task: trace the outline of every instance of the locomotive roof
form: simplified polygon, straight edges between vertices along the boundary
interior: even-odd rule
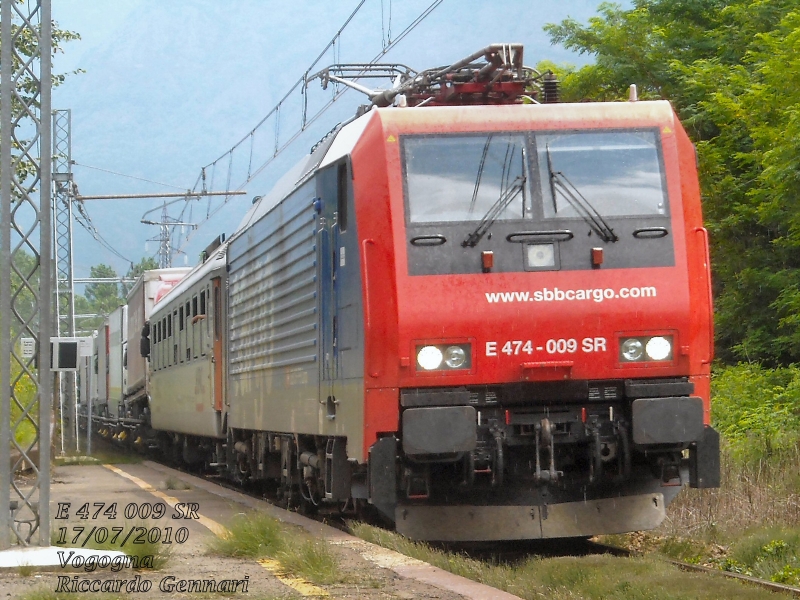
[[[521,129],[527,123],[540,129],[549,125],[557,128],[574,123],[576,128],[595,127],[655,126],[675,123],[675,115],[668,101],[660,101],[566,103],[489,106],[480,105],[407,108],[387,108],[377,110],[383,125],[441,133],[464,131],[507,129]]]
[[[371,111],[346,124],[321,141],[312,151],[280,178],[270,191],[254,203],[231,238],[235,237],[253,223],[257,221],[294,190],[305,182],[318,168],[322,168],[349,154],[375,111]]]

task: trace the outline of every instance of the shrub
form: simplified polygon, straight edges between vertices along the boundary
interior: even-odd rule
[[[746,463],[760,462],[795,448],[800,440],[800,369],[794,366],[780,369],[766,369],[754,364],[742,364],[732,367],[715,368],[712,378],[712,419],[734,458]]]

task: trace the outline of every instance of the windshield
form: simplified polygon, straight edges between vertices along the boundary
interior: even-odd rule
[[[504,206],[499,201],[511,190],[527,179],[527,161],[524,135],[495,134],[407,137],[403,141],[409,217],[410,222],[481,221],[495,206],[501,209],[495,218],[500,220],[521,219],[530,211],[527,185]]]
[[[536,138],[538,161],[545,218],[580,216],[574,204],[550,184],[554,174],[565,179],[587,199],[601,216],[627,216],[666,215],[666,207],[656,134],[652,131],[623,132],[538,134]]]

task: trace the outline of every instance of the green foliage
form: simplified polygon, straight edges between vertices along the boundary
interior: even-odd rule
[[[29,68],[24,68],[24,64],[38,55],[38,39],[34,32],[28,27],[22,27],[14,21],[11,26],[16,51],[13,55],[13,72],[21,74],[16,84],[16,91],[20,98],[24,101],[26,106],[38,106],[39,83],[31,74],[35,71]],[[21,139],[19,144],[15,142],[12,151],[18,181],[22,182],[35,179],[36,175],[36,170],[33,162],[24,157],[23,150],[26,141]],[[68,42],[81,39],[79,34],[59,28],[55,20],[52,24],[51,43],[52,55],[63,51],[63,45]],[[14,115],[24,114],[26,110],[18,97],[12,97],[12,111]],[[64,82],[68,74],[53,74],[51,77],[52,85],[57,86]]]
[[[800,568],[792,567],[788,565],[784,565],[779,571],[771,575],[770,580],[777,583],[792,585],[797,585],[800,581]]]
[[[75,295],[75,314],[94,314],[99,316],[79,320],[76,325],[79,330],[88,331],[99,328],[105,317],[125,302],[125,297],[122,292],[120,284],[116,283],[93,283],[86,286],[83,297]],[[116,272],[110,265],[100,264],[90,268],[90,278],[119,278]]]
[[[746,462],[767,459],[776,454],[788,451],[795,447],[800,437],[800,369],[796,367],[777,369],[765,369],[753,364],[741,364],[734,367],[716,368],[712,377],[713,423],[724,438],[726,443],[735,457]]]
[[[800,191],[800,9],[790,0],[635,0],[629,11],[610,3],[601,4],[598,15],[584,25],[570,19],[545,27],[552,40],[578,52],[594,55],[595,62],[565,76],[562,96],[567,100],[625,100],[630,83],[638,84],[641,99],[665,98],[671,101],[698,147],[705,216],[711,233],[717,318],[716,327],[718,353],[724,361],[756,360],[775,365],[800,361]]]
[[[109,314],[123,303],[118,283],[93,283],[86,286],[84,294],[89,303],[98,313],[105,314]],[[104,264],[94,266],[90,268],[90,278],[117,278],[118,276],[115,270],[111,267]]]
[[[12,435],[18,444],[24,448],[29,448],[36,438],[36,429],[32,420],[24,415],[24,408],[38,422],[38,404],[36,400],[37,392],[35,385],[29,374],[34,372],[33,359],[21,359],[20,354],[19,338],[30,337],[38,328],[38,309],[37,298],[40,294],[38,261],[24,250],[20,249],[13,253],[11,276],[11,293],[12,309],[15,314],[10,321],[11,341],[18,358],[12,358],[10,368],[12,390],[11,413],[11,425]]]
[[[706,545],[700,541],[686,538],[670,536],[665,539],[661,545],[660,551],[671,558],[692,564],[700,564],[706,551]]]
[[[793,585],[800,583],[800,531],[793,529],[784,529],[770,528],[753,531],[731,546],[730,555],[722,566],[725,570],[729,570],[770,580],[775,582]]]
[[[125,277],[129,279],[136,279],[143,273],[148,270],[154,270],[159,268],[158,262],[152,257],[144,257],[137,263],[131,265]],[[123,295],[126,295],[132,288],[133,284],[123,284]]]
[[[452,573],[495,587],[527,600],[546,598],[557,600],[593,599],[616,600],[660,600],[671,599],[675,600],[733,598],[741,599],[770,598],[770,592],[742,586],[737,582],[685,573],[664,561],[652,556],[623,558],[608,555],[570,556],[553,558],[530,555],[513,564],[482,561],[408,540],[397,534],[359,523],[350,525],[354,534],[368,541],[421,560]]]
[[[266,556],[273,557],[283,548],[285,532],[279,521],[259,513],[247,513],[236,517],[230,526],[227,534],[211,540],[210,549],[213,553],[224,556],[235,557],[257,558]]]

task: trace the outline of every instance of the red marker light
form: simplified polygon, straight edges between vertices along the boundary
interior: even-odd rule
[[[511,419],[511,415],[509,410],[506,410],[505,413],[505,423],[506,425],[510,425]]]
[[[494,264],[493,251],[482,251],[481,255],[482,265],[483,272],[489,272],[493,268]]]
[[[586,423],[587,421],[587,411],[585,407],[584,406],[581,410],[581,419],[583,423]]]
[[[603,262],[604,257],[604,253],[603,248],[591,248],[591,260],[593,268],[598,268]]]

